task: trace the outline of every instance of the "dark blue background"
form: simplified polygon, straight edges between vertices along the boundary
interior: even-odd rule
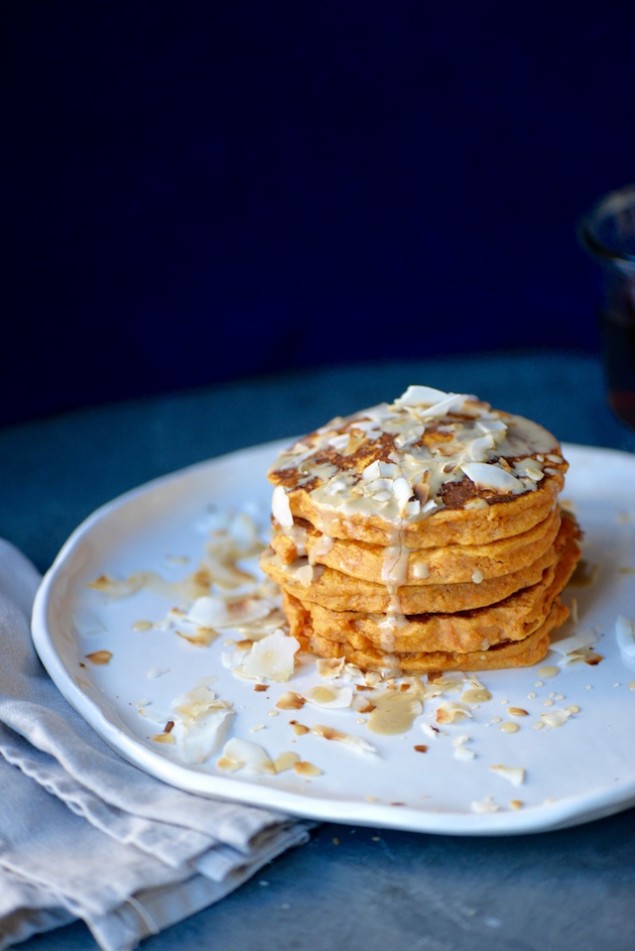
[[[324,363],[431,356],[448,352],[541,347],[597,349],[590,266],[575,237],[576,220],[602,193],[635,179],[634,91],[635,3],[615,3],[229,2],[3,0],[2,19],[3,170],[3,355],[0,385],[0,423],[97,402]]]

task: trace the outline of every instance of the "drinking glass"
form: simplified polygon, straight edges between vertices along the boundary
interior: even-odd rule
[[[635,183],[611,192],[602,197],[579,222],[578,235],[582,245],[598,264],[601,282],[599,311],[603,364],[610,406],[617,417],[635,430]]]

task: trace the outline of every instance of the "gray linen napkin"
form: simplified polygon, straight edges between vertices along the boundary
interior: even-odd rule
[[[127,951],[136,947],[142,939],[221,899],[287,848],[306,842],[312,824],[262,809],[192,795],[154,779],[119,757],[66,702],[46,673],[32,646],[29,621],[32,601],[41,577],[31,563],[13,546],[0,539],[0,874],[0,949],[80,917],[104,951]]]

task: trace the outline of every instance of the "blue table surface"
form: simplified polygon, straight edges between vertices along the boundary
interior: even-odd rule
[[[614,951],[635,949],[635,809],[586,824],[555,832],[506,837],[470,837],[422,834],[325,823],[316,828],[307,844],[286,853],[227,898],[143,943],[151,951],[198,951],[201,947],[266,949],[342,947],[375,951],[390,945],[428,951],[525,950],[591,951],[605,944]],[[154,477],[233,450],[308,431],[333,417],[396,397],[412,382],[449,390],[474,393],[496,407],[529,416],[549,428],[563,441],[635,452],[635,437],[613,417],[606,400],[601,365],[595,357],[574,352],[481,353],[453,358],[322,367],[306,372],[246,380],[134,401],[101,405],[0,430],[0,475],[3,499],[0,535],[16,544],[44,572],[74,527],[102,503]],[[95,942],[80,922],[26,941],[21,947],[53,951],[95,948]]]

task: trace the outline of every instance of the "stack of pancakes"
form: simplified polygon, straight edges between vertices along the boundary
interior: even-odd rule
[[[524,418],[496,410],[472,396],[445,392],[423,386],[410,386],[400,398],[331,422],[295,442],[278,456],[268,474],[273,485],[271,540],[261,559],[262,570],[279,585],[290,630],[305,649],[322,657],[342,657],[362,668],[405,673],[444,670],[478,670],[532,665],[542,659],[549,648],[549,635],[570,613],[559,597],[580,558],[580,530],[572,515],[563,511],[558,501],[567,468],[558,440],[541,426]]]

